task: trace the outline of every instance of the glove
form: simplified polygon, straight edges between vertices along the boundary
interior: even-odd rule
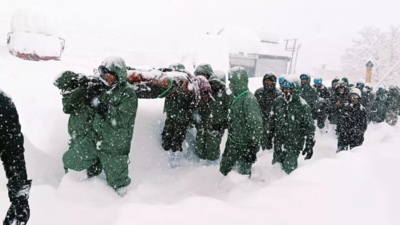
[[[315,144],[315,140],[312,138],[307,138],[306,143],[305,149],[303,150],[302,155],[306,155],[305,160],[311,159],[313,155],[313,148]]]
[[[5,219],[3,223],[5,225],[10,225],[14,224],[19,225],[24,225],[28,222],[30,215],[30,210],[28,202],[30,188],[32,180],[27,181],[23,181],[13,182],[8,184],[9,196],[11,205],[8,211]]]
[[[256,160],[257,159],[256,155],[259,149],[259,147],[258,143],[257,143],[252,142],[248,143],[247,147],[243,156],[243,158],[246,162],[250,163],[254,163]]]
[[[97,113],[103,116],[108,112],[109,107],[110,106],[104,103],[100,102],[95,109]]]
[[[77,81],[78,82],[78,86],[81,87],[86,88],[88,86],[89,80],[86,76],[83,75],[79,77]]]
[[[84,104],[88,106],[93,107],[93,99],[97,97],[101,94],[101,87],[95,86],[88,86],[85,91],[86,91],[84,98]]]

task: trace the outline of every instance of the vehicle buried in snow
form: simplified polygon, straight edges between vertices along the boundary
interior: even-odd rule
[[[61,54],[63,53],[65,45],[65,40],[59,37],[57,33],[57,20],[50,14],[37,9],[19,9],[14,14],[11,23],[11,31],[8,35],[7,39],[7,43],[10,54],[22,59],[35,61],[46,60],[60,60]]]

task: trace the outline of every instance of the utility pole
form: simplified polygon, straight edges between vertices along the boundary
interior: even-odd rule
[[[286,39],[285,42],[286,40],[286,45],[285,49],[286,51],[290,51],[292,52],[292,56],[290,62],[288,74],[291,74],[292,70],[292,66],[294,54],[296,50],[296,47],[297,39]],[[290,41],[293,41],[293,46],[288,46]]]
[[[296,56],[294,68],[294,73],[293,71],[294,75],[296,72],[297,62],[299,51],[302,45],[303,44],[299,44],[297,48]]]

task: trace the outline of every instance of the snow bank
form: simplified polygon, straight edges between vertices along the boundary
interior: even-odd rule
[[[9,42],[8,46],[10,51],[14,53],[27,54],[34,54],[40,57],[60,57],[63,50],[63,46],[64,42],[58,37],[54,36],[47,36],[42,34],[22,32],[17,30],[9,35]]]

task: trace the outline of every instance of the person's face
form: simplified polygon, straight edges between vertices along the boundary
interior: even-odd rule
[[[272,81],[267,79],[267,80],[264,81],[264,84],[267,86],[272,86],[273,84],[273,82]]]
[[[213,83],[211,86],[211,87],[214,92],[218,91],[222,89],[222,86],[221,85],[217,83]]]
[[[339,93],[344,93],[344,87],[339,87],[338,89]]]
[[[302,85],[306,85],[308,83],[308,79],[301,79],[301,83]]]
[[[335,83],[332,83],[332,87],[335,88],[337,86],[337,82],[333,82]]]
[[[117,77],[109,73],[106,73],[105,76],[107,82],[110,86],[116,83],[117,81]]]
[[[287,97],[292,95],[293,91],[291,88],[285,88],[284,86],[283,91],[285,96],[287,96]]]
[[[353,105],[354,105],[358,104],[359,100],[359,97],[357,95],[353,94],[352,96],[351,94],[351,101]]]
[[[321,84],[315,84],[316,87],[319,88],[323,85]]]

